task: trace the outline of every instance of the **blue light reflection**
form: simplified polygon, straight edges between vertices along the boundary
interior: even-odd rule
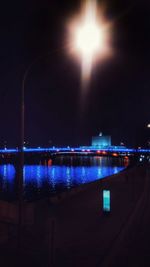
[[[3,164],[5,165],[0,165],[0,198],[5,199],[9,199],[11,200],[15,198],[15,190],[16,192],[15,183],[15,173],[16,175],[15,167],[13,165],[9,164]]]
[[[24,195],[26,199],[31,199],[38,198],[50,195],[65,190],[67,190],[78,185],[88,183],[102,178],[117,173],[125,168],[125,162],[120,159],[115,159],[103,157],[65,157],[61,156],[53,160],[53,164],[51,161],[45,161],[44,164],[39,163],[38,165],[24,165]],[[8,164],[6,165],[0,165],[0,197],[4,197],[4,195],[12,195],[15,191],[16,171],[13,165]]]

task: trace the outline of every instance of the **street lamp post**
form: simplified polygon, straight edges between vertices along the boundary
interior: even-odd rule
[[[20,137],[19,156],[19,164],[18,190],[18,248],[20,249],[22,246],[22,236],[23,216],[23,188],[24,170],[23,172],[24,166],[24,146],[25,126],[25,86],[27,78],[33,66],[37,64],[39,61],[47,56],[51,56],[50,55],[58,52],[58,49],[56,49],[52,51],[39,56],[31,62],[31,63],[26,69],[24,73],[22,81],[21,94],[21,110],[20,127],[21,125],[20,133]]]
[[[21,249],[22,247],[22,235],[23,217],[23,186],[24,170],[23,172],[24,166],[24,105],[24,98],[25,84],[26,78],[30,69],[28,67],[24,74],[22,83],[21,96],[21,119],[20,123],[21,127],[21,131],[20,135],[21,137],[20,141],[19,158],[19,168],[18,187],[18,248]]]
[[[25,85],[27,77],[33,65],[34,65],[41,59],[45,57],[45,54],[44,56],[40,56],[33,61],[31,63],[27,68],[24,73],[21,90],[21,115],[20,122],[21,128],[20,137],[19,156],[19,168],[18,187],[18,248],[21,249],[22,245],[22,235],[23,217],[23,190],[24,168],[24,143],[25,117]]]
[[[96,0],[86,0],[86,6],[84,15],[82,21],[81,25],[78,24],[75,32],[75,38],[74,42],[76,51],[80,54],[82,62],[82,77],[84,83],[84,79],[89,80],[92,69],[92,65],[94,57],[100,54],[101,56],[108,52],[108,47],[106,43],[106,28],[104,24],[99,25],[96,14],[97,14]],[[29,65],[24,74],[22,82],[21,95],[21,137],[19,149],[20,161],[19,169],[18,186],[18,246],[21,247],[22,237],[23,213],[23,178],[24,156],[24,122],[25,106],[24,102],[25,94],[25,83],[28,75],[33,65],[35,65],[40,59],[45,57],[45,55],[37,58]],[[61,51],[57,49],[51,53]],[[60,48],[64,49],[65,47]]]

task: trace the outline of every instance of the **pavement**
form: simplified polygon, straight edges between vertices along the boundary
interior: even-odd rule
[[[138,211],[139,207],[142,211],[143,206],[147,200],[141,203],[141,199],[143,199],[143,193],[148,190],[145,184],[149,183],[148,179],[149,175],[146,170],[145,166],[141,166],[104,179],[88,185],[85,191],[76,195],[67,201],[65,201],[58,206],[55,216],[55,249],[55,265],[58,266],[87,267],[102,266],[111,266],[114,260],[114,255],[118,254],[118,248],[124,244],[124,235],[126,238],[126,233],[124,233],[124,229],[129,234],[131,226],[131,222],[134,216],[134,222],[132,222],[132,227],[136,230]],[[111,210],[110,214],[104,214],[102,206],[102,189],[109,189],[111,193]],[[130,241],[130,235],[128,234],[128,237]],[[146,218],[143,223],[145,225]],[[122,266],[119,262],[118,266]],[[120,241],[120,235],[121,239],[122,243]]]

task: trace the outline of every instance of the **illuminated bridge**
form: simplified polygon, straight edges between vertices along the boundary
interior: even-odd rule
[[[28,148],[24,147],[24,151],[25,155],[34,154],[45,154],[50,156],[51,155],[59,155],[61,154],[66,155],[64,154],[71,155],[99,155],[118,156],[132,156],[144,154],[145,155],[149,155],[150,153],[150,149],[135,149],[131,148],[121,147],[114,146],[106,148],[98,148],[90,146],[91,147],[86,146],[88,147],[60,147],[40,148],[42,147],[34,148]],[[18,149],[10,149],[6,148],[4,149],[0,149],[0,155],[1,157],[7,155],[16,155],[18,154],[20,150]]]

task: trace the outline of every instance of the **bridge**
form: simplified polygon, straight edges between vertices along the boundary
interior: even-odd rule
[[[44,148],[40,147],[34,148],[30,148],[24,147],[24,151],[25,155],[36,155],[43,154],[48,156],[59,155],[91,155],[110,156],[136,156],[144,155],[146,156],[150,155],[150,149],[144,149],[138,148],[138,149],[114,146],[106,148],[101,148],[89,146],[85,146],[83,147],[52,147]],[[6,149],[0,149],[0,158],[5,157],[7,157],[7,155],[18,155],[20,151],[20,150],[16,148],[17,149],[4,148]]]

